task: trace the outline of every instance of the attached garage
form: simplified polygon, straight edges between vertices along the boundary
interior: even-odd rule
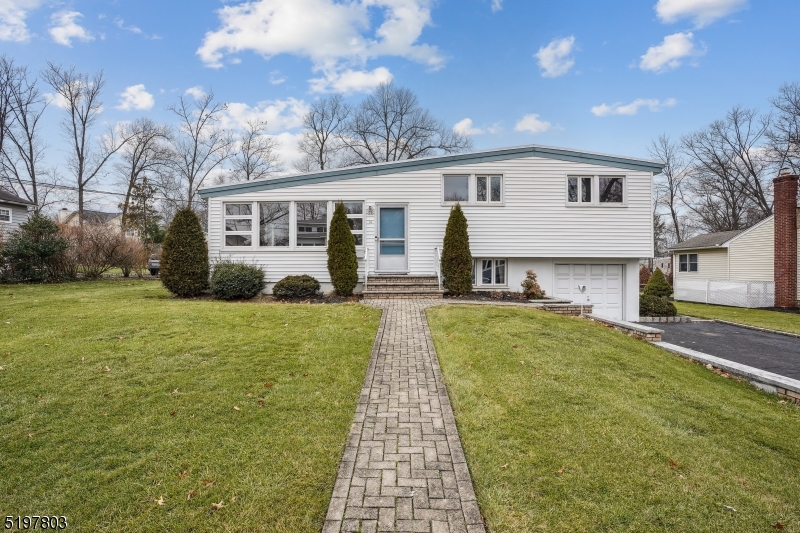
[[[613,319],[623,320],[623,265],[619,264],[555,264],[555,297],[569,299],[577,303],[584,302],[593,306],[593,313]],[[579,286],[586,286],[585,294],[581,294]]]

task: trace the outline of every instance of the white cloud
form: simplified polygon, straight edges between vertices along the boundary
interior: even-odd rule
[[[546,46],[539,49],[535,56],[538,60],[539,65],[542,70],[542,77],[558,77],[567,73],[575,63],[574,59],[571,55],[575,46],[575,37],[571,36],[563,39],[555,39]]]
[[[207,94],[201,86],[195,86],[189,88],[185,90],[184,94],[187,94],[198,100],[204,98]]]
[[[117,26],[121,29],[137,34],[142,34],[142,30],[136,26],[132,25],[126,27],[124,24],[124,20],[120,18],[116,18],[114,21]]]
[[[464,119],[455,124],[453,128],[454,132],[464,135],[479,135],[485,133],[483,129],[474,127],[473,122],[470,118],[464,118]]]
[[[389,70],[384,67],[379,67],[371,71],[356,70],[349,69],[344,71],[338,71],[334,69],[327,72],[322,77],[309,80],[311,92],[322,93],[335,92],[349,94],[360,92],[370,92],[381,83],[393,81],[393,77]]]
[[[514,129],[519,132],[527,132],[535,134],[548,131],[552,126],[550,122],[539,120],[539,114],[528,114],[518,121]]]
[[[666,36],[661,44],[649,48],[645,54],[641,56],[641,60],[639,65],[642,70],[647,70],[659,73],[679,67],[685,58],[699,56],[705,54],[705,48],[698,48],[693,41],[694,36],[692,32],[682,32]]]
[[[285,75],[284,77],[279,70],[274,70],[269,73],[269,80],[270,84],[275,85],[280,85],[286,81]]]
[[[280,54],[291,54],[310,58],[315,72],[321,72],[330,82],[322,82],[322,86],[334,85],[334,78],[345,77],[353,78],[356,73],[365,74],[364,68],[367,61],[384,56],[402,57],[422,64],[434,70],[444,67],[445,60],[436,47],[418,41],[424,28],[432,24],[431,9],[434,0],[352,0],[345,2],[330,0],[253,0],[242,4],[225,6],[217,11],[221,26],[215,31],[207,32],[197,54],[208,67],[222,67],[225,55],[254,51],[267,59]],[[376,28],[372,23],[379,15],[383,18]],[[311,81],[319,89],[321,82]]]
[[[126,88],[120,95],[120,101],[117,109],[126,111],[135,110],[150,110],[154,105],[155,101],[153,95],[146,91],[144,84],[138,84]]]
[[[491,8],[492,12],[496,12],[502,10],[502,1],[504,0],[492,0],[492,3]]]
[[[54,41],[59,44],[70,47],[72,46],[72,39],[77,39],[83,41],[91,41],[95,38],[75,21],[84,15],[75,11],[61,11],[51,15],[51,25],[49,29],[49,33]]]
[[[57,107],[64,109],[68,109],[69,105],[66,99],[59,93],[44,93],[44,98],[48,104],[53,104]]]
[[[224,128],[241,129],[245,127],[248,120],[267,121],[267,132],[276,133],[301,127],[303,118],[309,110],[309,106],[304,101],[293,98],[281,100],[262,101],[253,106],[243,103],[228,103],[222,122]]]
[[[37,8],[41,5],[41,0],[0,0],[0,41],[8,41],[23,42],[28,41],[30,37],[25,20],[29,11]]]
[[[617,103],[610,105],[604,104],[592,107],[590,112],[599,117],[614,115],[636,115],[641,107],[646,107],[652,112],[657,112],[666,107],[671,107],[677,105],[677,100],[673,98],[669,98],[663,101],[656,99],[637,99],[628,104]]]
[[[747,7],[747,0],[659,0],[655,7],[658,17],[665,23],[672,23],[685,18],[691,19],[698,28],[708,25],[718,19]]]

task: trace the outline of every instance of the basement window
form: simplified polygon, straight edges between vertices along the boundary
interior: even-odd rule
[[[473,284],[481,286],[507,286],[506,275],[506,265],[507,263],[505,259],[478,259],[474,261],[473,272]]]
[[[698,272],[698,254],[679,254],[679,272]]]

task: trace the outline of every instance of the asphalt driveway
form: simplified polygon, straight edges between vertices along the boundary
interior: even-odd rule
[[[656,328],[664,330],[663,341],[753,367],[794,379],[800,380],[800,338],[754,330],[711,321],[651,324]]]

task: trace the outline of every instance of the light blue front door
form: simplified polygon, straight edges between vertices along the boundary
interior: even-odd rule
[[[378,206],[378,219],[377,270],[381,272],[408,272],[408,266],[407,210],[406,206],[391,205],[393,206]]]

